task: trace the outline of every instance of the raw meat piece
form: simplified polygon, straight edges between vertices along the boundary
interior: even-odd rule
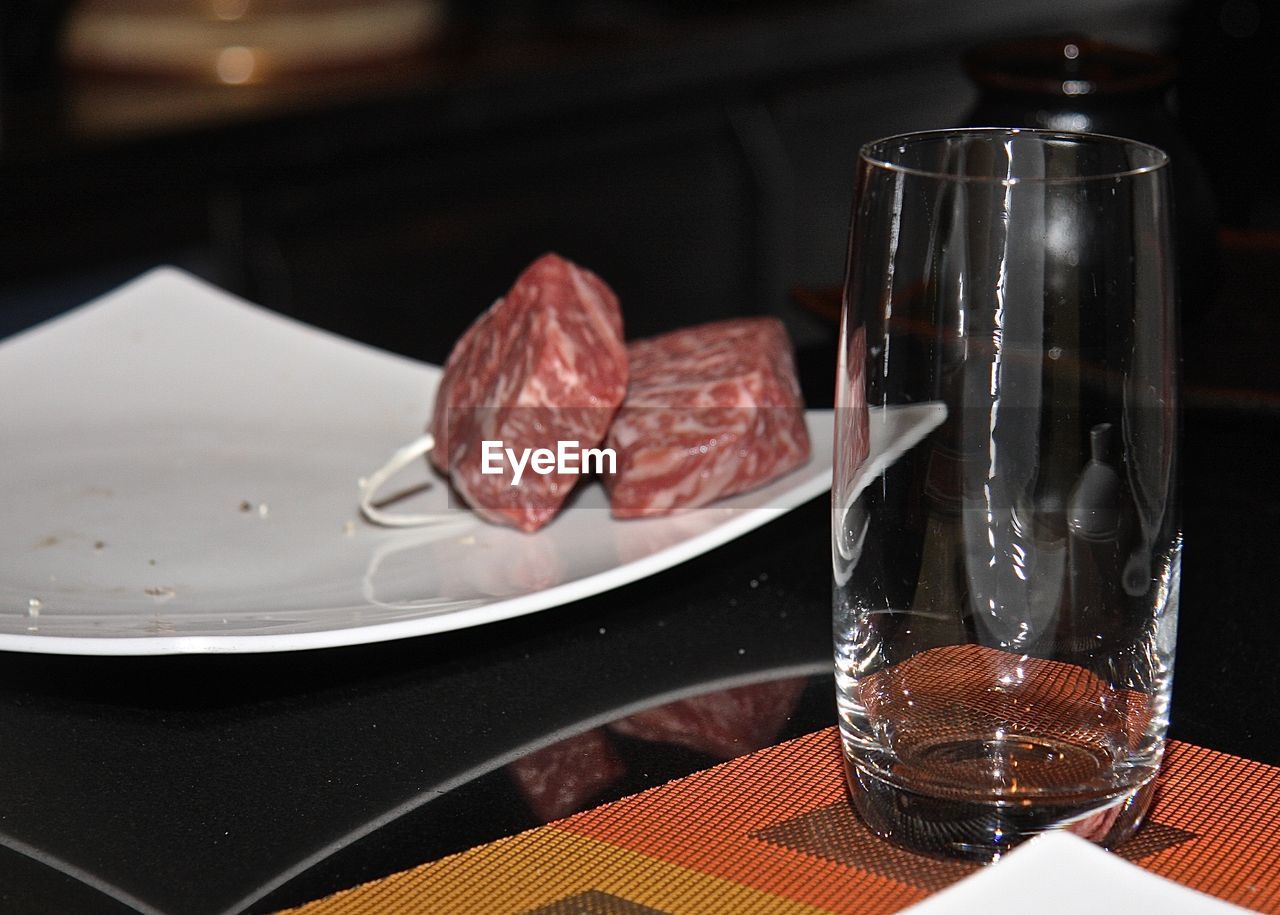
[[[626,391],[627,364],[618,299],[596,275],[552,253],[530,264],[508,293],[471,325],[450,354],[437,395],[431,429],[436,444],[430,458],[437,468],[449,474],[454,488],[483,519],[535,531],[552,519],[579,478],[579,473],[538,474],[526,467],[518,485],[512,487],[513,471],[508,461],[498,462],[502,473],[482,474],[482,441],[499,441],[519,455],[525,449],[556,448],[558,441],[577,441],[580,448],[594,448],[601,442]]]
[[[789,339],[782,323],[770,317],[713,322],[633,343],[628,349],[630,376],[627,397],[610,430],[605,444],[617,452],[617,472],[603,476],[615,518],[654,516],[703,505],[717,499],[757,487],[803,464],[809,456],[809,439]]]
[[[729,759],[774,743],[807,686],[807,678],[800,677],[757,684],[706,694],[641,712],[611,723],[608,727],[617,733],[641,739],[684,746],[724,759]]]

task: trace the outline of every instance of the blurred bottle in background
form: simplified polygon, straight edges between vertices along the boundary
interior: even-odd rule
[[[979,100],[964,122],[970,126],[1027,127],[1061,131],[1090,132],[1130,138],[1156,146],[1170,154],[1174,189],[1180,289],[1184,320],[1191,325],[1206,309],[1216,284],[1219,256],[1217,219],[1211,185],[1200,161],[1174,113],[1174,85],[1178,70],[1173,58],[1098,41],[1083,35],[1068,34],[994,42],[974,48],[965,57],[966,71],[979,90]]]

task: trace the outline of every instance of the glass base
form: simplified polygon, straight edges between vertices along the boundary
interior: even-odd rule
[[[845,754],[845,775],[854,806],[873,833],[916,853],[993,862],[1020,843],[1040,833],[1053,830],[1066,830],[1108,848],[1133,834],[1141,824],[1154,795],[1154,778],[1133,788],[1100,796],[1077,796],[1067,799],[1039,797],[1020,802],[925,794],[888,781],[861,768]]]

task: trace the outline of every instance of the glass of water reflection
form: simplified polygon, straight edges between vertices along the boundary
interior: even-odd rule
[[[898,136],[871,143],[861,153],[842,319],[833,508],[834,633],[840,726],[849,788],[857,810],[874,832],[915,850],[989,860],[1037,832],[1063,828],[1109,846],[1137,830],[1151,798],[1167,725],[1177,618],[1181,541],[1175,498],[1177,431],[1177,332],[1167,156],[1153,147],[1111,137],[1005,129],[969,129]]]

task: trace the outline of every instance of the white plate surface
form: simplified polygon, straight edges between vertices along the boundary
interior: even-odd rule
[[[956,913],[983,913],[987,915],[1020,915],[1033,911],[1045,915],[1079,915],[1085,913],[1160,913],[1164,915],[1226,915],[1248,911],[1150,873],[1081,838],[1063,831],[1045,834],[1017,848],[998,863],[981,870],[941,892],[903,911],[900,915],[952,915]]]
[[[357,516],[358,479],[423,430],[440,369],[358,345],[257,308],[174,269],[159,269],[68,315],[0,344],[0,649],[50,653],[135,655],[195,652],[261,652],[330,647],[436,633],[530,613],[602,592],[678,564],[741,535],[825,491],[831,486],[832,413],[809,411],[813,456],[807,465],[773,484],[705,509],[661,519],[615,522],[599,484],[586,485],[560,518],[534,536],[486,524],[459,507],[425,465],[406,471],[392,486],[434,485],[397,508],[452,511],[459,519],[442,528],[385,531]],[[873,423],[873,448],[891,449],[902,429]]]

